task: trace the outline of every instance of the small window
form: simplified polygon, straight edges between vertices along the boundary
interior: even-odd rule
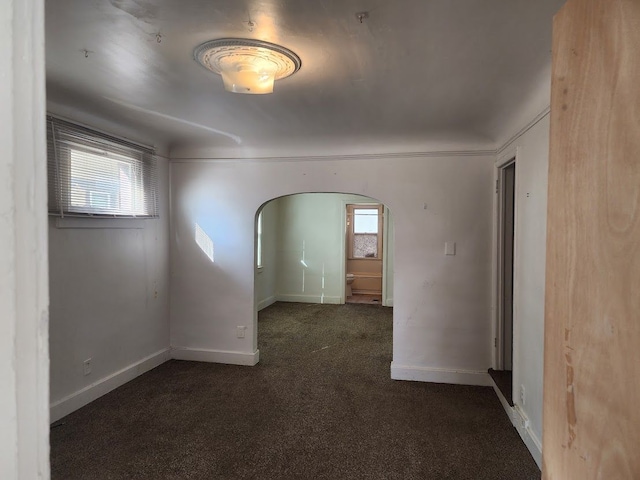
[[[59,119],[47,117],[48,143],[49,213],[56,215],[83,215],[117,217],[157,217],[157,169],[153,151]]]
[[[354,220],[353,253],[353,258],[378,258],[378,228],[379,220],[378,209],[356,209],[354,211]]]
[[[367,206],[347,205],[347,212],[348,238],[348,255],[350,259],[377,259],[381,258],[382,230],[382,208],[380,205],[372,206]]]
[[[354,211],[354,233],[359,234],[378,234],[378,209],[356,209]]]
[[[257,223],[257,229],[256,252],[256,268],[263,268],[263,248],[262,241],[263,219],[263,214],[262,210],[258,216]]]

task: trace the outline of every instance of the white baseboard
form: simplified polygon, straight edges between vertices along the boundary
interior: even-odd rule
[[[259,311],[271,305],[277,301],[275,296],[270,296],[258,302],[257,306],[257,310]]]
[[[512,424],[516,429],[539,468],[542,469],[542,447],[541,442],[530,427],[530,422],[527,416],[518,405],[511,407],[495,383],[491,380],[492,385],[500,401]]]
[[[305,295],[299,294],[277,294],[277,301],[288,302],[308,303],[329,304],[340,304],[342,299],[338,296]]]
[[[491,383],[496,394],[499,400],[509,417],[512,423],[514,423],[513,414],[513,407],[509,404],[507,400],[502,393],[493,380],[491,378]]]
[[[517,404],[513,409],[512,422],[535,461],[539,468],[542,469],[542,447],[541,442],[530,427],[530,420]]]
[[[391,364],[391,378],[395,380],[403,380],[424,382],[457,384],[468,385],[491,386],[491,379],[486,371],[474,371],[455,369],[447,369],[416,366],[408,366],[398,365],[393,362]]]
[[[170,359],[170,354],[169,349],[163,349],[139,361],[116,372],[93,383],[76,392],[50,404],[50,422],[52,423],[73,412],[115,389],[165,362]]]
[[[171,358],[179,360],[195,361],[213,363],[217,363],[237,365],[252,366],[257,364],[259,360],[259,349],[252,353],[229,351],[196,349],[181,347],[171,347]]]
[[[383,306],[389,307],[393,307],[393,297],[389,297],[391,298],[387,298],[385,302],[383,302]]]

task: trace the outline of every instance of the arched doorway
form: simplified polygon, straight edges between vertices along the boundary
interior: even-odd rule
[[[348,300],[347,277],[349,270],[349,257],[354,255],[348,244],[353,226],[348,224],[348,207],[360,206],[366,208],[380,205],[379,229],[380,233],[377,258],[369,258],[362,263],[380,263],[379,284],[379,305],[391,307],[393,303],[393,256],[394,230],[390,210],[376,199],[355,194],[335,193],[313,193],[309,192],[284,196],[273,199],[260,206],[255,215],[255,251],[254,306],[255,329],[258,333],[258,312],[277,302],[343,305]],[[366,279],[361,285],[365,286],[372,275],[361,267],[362,272],[356,271],[356,275]]]

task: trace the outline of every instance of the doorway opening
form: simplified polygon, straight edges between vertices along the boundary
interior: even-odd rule
[[[382,304],[383,276],[383,255],[384,207],[380,204],[346,204],[346,236],[345,255],[346,270],[345,303]]]
[[[498,216],[498,320],[496,341],[497,355],[497,370],[490,369],[489,372],[496,385],[510,406],[513,406],[513,365],[514,285],[515,219],[515,195],[516,163],[514,158],[499,169],[498,186],[499,201]]]
[[[368,297],[371,303],[389,307],[393,306],[394,225],[390,209],[376,199],[356,194],[338,193],[309,193],[287,195],[270,200],[261,206],[255,214],[255,313],[276,302],[335,304],[347,303],[347,286],[351,286],[351,293]],[[352,282],[348,283],[347,273],[361,274]],[[348,258],[356,261],[355,266],[347,265]]]
[[[363,332],[380,327],[392,336],[392,309],[368,305],[358,306],[346,306],[347,256],[378,262],[381,266],[377,288],[366,283],[356,283],[358,293],[377,293],[378,301],[372,304],[393,307],[394,235],[393,217],[389,209],[377,199],[356,194],[307,192],[277,197],[263,204],[255,214],[254,332],[256,345],[260,352],[260,362],[269,361],[280,347],[288,344],[289,340],[280,336],[302,335],[303,329],[305,341],[315,338],[307,350],[316,353],[330,348],[335,350],[337,344],[322,343],[333,334],[340,336],[341,329],[353,333],[352,320],[362,317]],[[347,208],[348,204],[367,216],[364,227],[357,228],[354,232],[376,237],[359,240],[352,250],[347,254]],[[328,314],[335,322],[323,324],[319,319]],[[320,329],[315,337],[309,332]],[[363,266],[357,272],[367,272]],[[376,326],[376,318],[382,323]]]

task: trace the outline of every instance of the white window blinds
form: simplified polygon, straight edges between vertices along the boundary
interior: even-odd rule
[[[63,216],[70,215],[117,217],[158,217],[157,194],[158,189],[156,160],[152,150],[52,117],[47,117],[49,209],[50,214]]]

